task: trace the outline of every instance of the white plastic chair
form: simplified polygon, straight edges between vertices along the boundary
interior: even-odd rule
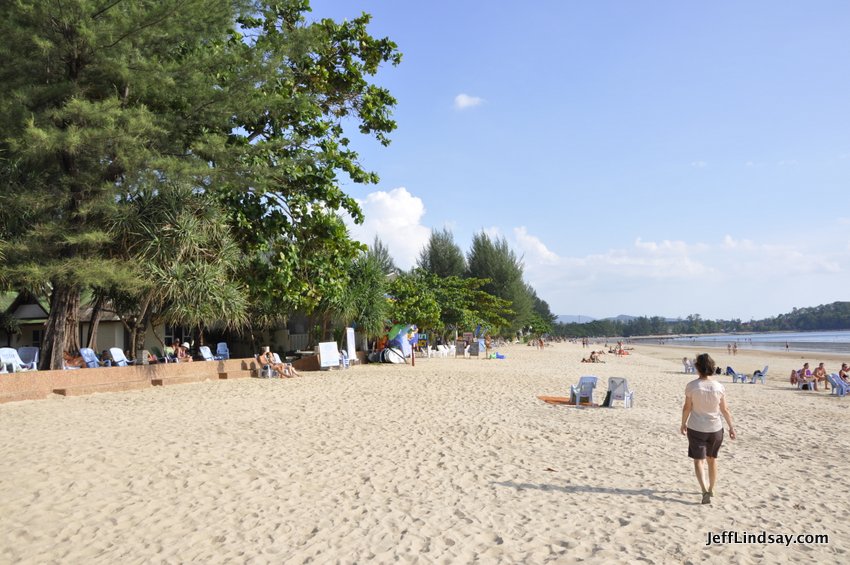
[[[112,359],[113,366],[124,367],[132,365],[132,362],[127,359],[122,349],[117,347],[109,348],[110,355]]]
[[[0,348],[0,361],[4,366],[8,365],[11,366],[11,372],[20,372],[29,370],[20,358],[17,351],[15,349],[6,347],[7,348]]]
[[[577,385],[571,385],[570,390],[570,401],[574,404],[588,403],[593,404],[593,392],[597,385],[598,380],[596,376],[582,376]]]
[[[837,373],[827,375],[828,382],[832,385],[832,390],[830,394],[842,397],[846,396],[850,390],[850,384],[846,383]]]
[[[208,346],[199,346],[199,353],[204,361],[214,361],[216,360]]]
[[[219,342],[217,345],[216,355],[214,356],[218,358],[217,360],[226,360],[230,358],[230,354],[228,346],[226,342]]]
[[[38,370],[39,354],[39,348],[35,347],[20,347],[18,351],[19,356],[24,366],[30,370]]]
[[[614,400],[622,400],[625,408],[631,408],[634,403],[634,391],[630,389],[628,384],[627,379],[618,377],[609,377],[608,382],[609,397],[607,406],[612,407]]]

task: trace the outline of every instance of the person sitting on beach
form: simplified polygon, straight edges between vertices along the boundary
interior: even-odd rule
[[[799,380],[799,374],[797,370],[791,370],[790,379],[790,383],[792,386],[796,386],[798,384]]]
[[[64,351],[63,355],[63,359],[64,367],[81,368],[87,367],[83,358],[79,355],[75,356],[71,355],[69,351]]]
[[[808,386],[809,390],[817,391],[817,379],[814,378],[810,369],[809,368],[809,363],[804,363],[803,367],[797,372],[797,383],[803,382],[802,383]]]
[[[176,347],[179,347],[179,343],[177,340],[173,340],[170,344],[164,346],[164,357],[166,360],[166,362],[171,362],[176,361]]]
[[[178,362],[189,362],[194,361],[190,352],[190,344],[187,342],[185,342],[177,345],[176,350],[176,357]]]
[[[268,366],[282,377],[291,378],[300,376],[291,363],[287,363],[279,362],[279,357],[276,358],[274,353],[270,352],[270,346],[263,346],[262,352],[258,356],[259,362]]]
[[[825,391],[829,389],[828,384],[826,377],[826,371],[824,367],[824,363],[822,361],[814,371],[812,375],[813,380],[817,382],[824,382]]]
[[[847,363],[842,363],[841,369],[838,373],[839,377],[846,382],[850,382],[850,368]]]

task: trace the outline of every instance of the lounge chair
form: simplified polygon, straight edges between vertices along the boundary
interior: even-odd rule
[[[215,358],[217,360],[227,360],[230,358],[230,354],[228,346],[226,342],[218,342],[217,347]]]
[[[31,370],[24,363],[19,356],[18,351],[12,348],[5,347],[0,349],[0,363],[6,366],[8,372],[21,372]]]
[[[214,361],[216,360],[208,346],[199,346],[199,353],[204,361]]]
[[[761,380],[761,384],[765,384],[765,378],[768,371],[768,366],[766,365],[763,370],[756,370],[753,374],[751,378],[751,384],[755,384],[757,380]]]
[[[260,367],[259,374],[258,376],[261,378],[275,378],[280,376],[278,372],[274,370],[271,364],[261,364],[259,359],[259,355],[254,355],[255,360]]]
[[[348,355],[346,351],[345,350],[341,350],[339,351],[340,357],[340,368],[344,369],[348,369],[350,367],[350,363]]]
[[[832,390],[831,395],[835,395],[841,397],[843,397],[850,393],[850,384],[846,383],[836,372],[832,374],[827,374],[827,378],[828,382],[832,385]]]
[[[109,348],[110,355],[114,366],[123,367],[129,366],[133,364],[131,361],[126,358],[122,349],[117,347]]]
[[[807,390],[811,391],[815,390],[816,381],[812,380],[807,380],[800,378],[797,382],[797,390]],[[802,387],[806,387],[805,389]]]
[[[94,351],[90,348],[80,348],[80,355],[83,359],[86,364],[86,368],[97,368],[101,366],[101,363],[98,358]]]
[[[687,375],[688,374],[696,373],[696,370],[692,360],[684,357],[683,361],[684,371]]]
[[[578,404],[585,403],[593,404],[593,391],[597,385],[597,377],[593,376],[582,376],[577,385],[571,385],[570,390],[570,399],[571,403],[578,405]]]
[[[736,372],[731,366],[727,366],[725,374],[732,376],[732,382],[734,383],[739,381],[744,384],[748,378],[746,374]]]
[[[18,349],[19,358],[22,360],[23,365],[28,368],[28,370],[38,370],[39,354],[39,348],[35,347],[22,347]]]
[[[609,377],[608,384],[608,394],[606,397],[607,407],[612,407],[613,401],[618,400],[623,401],[625,408],[631,408],[634,403],[634,391],[630,389],[626,378]]]

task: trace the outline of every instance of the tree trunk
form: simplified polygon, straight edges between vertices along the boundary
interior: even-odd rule
[[[144,349],[144,345],[146,338],[146,331],[149,325],[151,318],[151,314],[150,301],[146,301],[145,305],[140,317],[137,321],[134,331],[134,341],[131,341],[134,347],[133,351],[131,353],[135,359],[138,352]]]
[[[97,347],[96,342],[99,323],[102,317],[103,311],[103,307],[105,300],[101,294],[97,298],[92,308],[87,343],[87,347],[97,352]]]
[[[62,283],[54,282],[51,295],[50,310],[46,324],[43,351],[41,362],[41,369],[63,369],[63,354],[66,350],[75,352],[79,349],[78,330],[77,320],[78,316],[80,291],[79,287]]]

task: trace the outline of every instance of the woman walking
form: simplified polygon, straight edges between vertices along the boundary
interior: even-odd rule
[[[690,382],[686,385],[680,432],[688,437],[688,456],[693,459],[696,476],[702,491],[702,504],[709,504],[713,496],[717,477],[717,465],[716,460],[724,435],[722,416],[728,425],[730,439],[736,439],[736,434],[732,422],[732,417],[726,402],[724,386],[712,378],[716,368],[715,363],[708,354],[703,353],[698,356],[694,364],[699,375],[698,379]],[[708,489],[706,485],[703,468],[706,459],[708,468]]]

